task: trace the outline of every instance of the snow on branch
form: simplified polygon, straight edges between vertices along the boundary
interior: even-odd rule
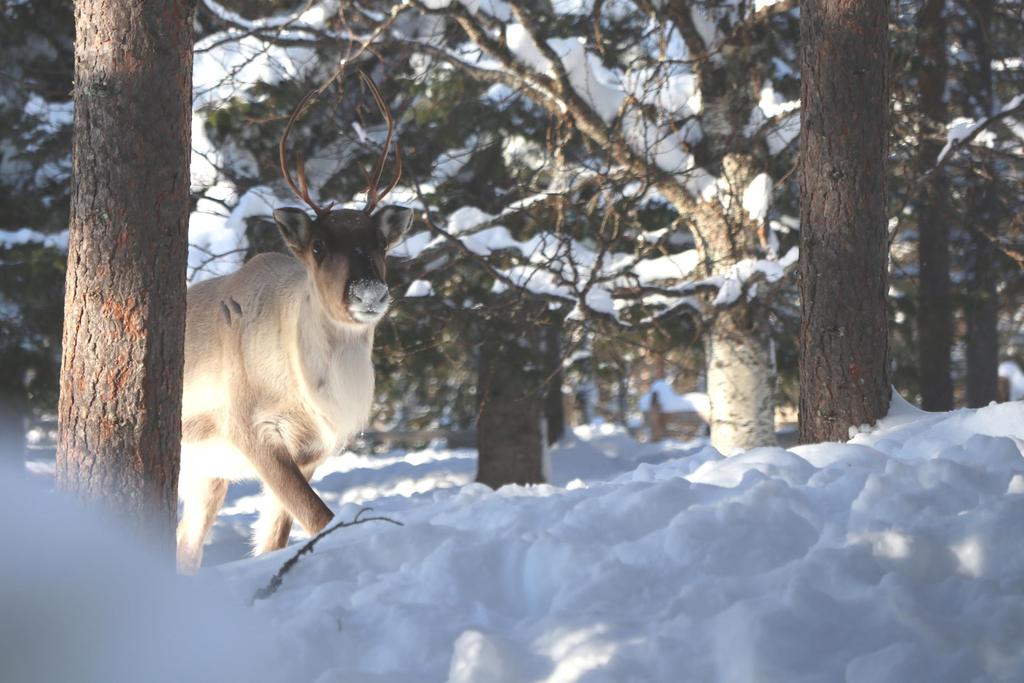
[[[572,318],[601,316],[619,325],[628,326],[619,315],[622,308],[639,298],[646,304],[676,305],[682,302],[693,308],[690,295],[700,284],[689,279],[699,264],[697,252],[692,249],[674,254],[650,257],[597,249],[564,234],[542,230],[524,240],[514,238],[508,228],[497,221],[513,216],[516,211],[509,208],[496,217],[473,207],[463,207],[451,214],[443,227],[428,219],[431,230],[411,234],[395,248],[392,255],[433,264],[433,270],[442,268],[444,262],[438,259],[447,247],[454,247],[461,253],[484,267],[494,278],[492,292],[496,294],[513,289],[525,291],[553,302],[573,304]],[[662,288],[652,291],[645,289],[659,282],[677,283],[681,280],[685,282],[677,292]],[[498,266],[489,259],[499,253],[505,254],[513,263],[508,266]],[[407,296],[425,296],[430,291],[418,284]]]
[[[34,245],[56,249],[63,252],[68,250],[68,230],[57,233],[44,233],[28,228],[21,228],[13,231],[0,230],[0,249],[11,249],[19,246]]]
[[[253,20],[248,19],[213,0],[203,0],[203,6],[222,23],[233,28],[243,30],[253,34],[264,31],[277,30],[277,38],[285,38],[284,29],[295,31],[294,39],[308,39],[310,34],[324,34],[323,25],[327,16],[326,8],[313,0],[309,0],[296,12]]]
[[[529,13],[519,3],[507,2],[517,22],[504,25],[500,39],[491,33],[478,16],[461,5],[446,7],[446,16],[452,16],[483,55],[494,61],[497,68],[483,68],[471,63],[452,49],[424,48],[424,52],[439,57],[466,72],[491,82],[499,82],[526,94],[556,117],[571,116],[577,128],[619,163],[639,176],[656,178],[660,187],[677,203],[694,208],[693,198],[675,176],[687,173],[693,169],[692,156],[682,148],[689,136],[700,136],[694,124],[678,132],[647,117],[642,110],[632,105],[639,100],[624,89],[625,80],[621,74],[607,69],[589,52],[583,38],[539,40],[539,29]],[[417,0],[412,1],[428,13],[432,9]],[[686,96],[685,101],[696,102],[695,98]]]
[[[240,176],[258,177],[256,160],[207,138],[205,121],[209,113],[236,97],[253,99],[254,85],[276,85],[292,80],[332,82],[354,55],[397,48],[411,58],[416,81],[457,72],[490,87],[480,102],[494,108],[495,88],[572,127],[571,155],[541,152],[540,168],[531,168],[547,187],[523,186],[495,216],[469,205],[450,213],[434,211],[424,196],[457,179],[477,149],[494,141],[475,131],[427,163],[429,176],[411,179],[404,189],[408,202],[421,210],[430,229],[412,233],[392,254],[406,260],[407,296],[431,296],[442,290],[438,269],[458,258],[476,264],[493,278],[492,294],[515,289],[543,298],[552,306],[572,306],[574,316],[603,318],[619,325],[635,325],[641,307],[656,318],[681,308],[704,309],[716,293],[719,306],[756,292],[758,280],[771,281],[789,266],[773,258],[749,258],[709,279],[709,260],[699,239],[692,249],[677,235],[668,249],[668,229],[590,235],[576,239],[546,222],[572,204],[574,213],[590,215],[594,210],[573,203],[599,201],[595,211],[634,226],[635,216],[614,206],[669,203],[679,216],[699,211],[702,203],[713,202],[746,230],[767,225],[773,187],[769,173],[756,168],[737,182],[715,175],[720,157],[698,165],[693,150],[705,142],[701,123],[705,106],[698,70],[674,31],[673,20],[653,15],[636,57],[627,63],[609,57],[591,35],[552,36],[548,16],[517,0],[410,0],[391,5],[389,13],[352,6],[356,19],[343,39],[350,49],[335,66],[323,64],[321,34],[306,33],[306,40],[290,41],[307,27],[318,32],[327,24],[322,5],[312,0],[295,13],[252,22],[228,12],[214,0],[203,1],[229,28],[205,39],[196,56],[194,119],[193,191],[200,195],[190,228],[190,277],[199,279],[234,269],[247,251],[246,221],[270,213],[277,201],[270,181],[242,192],[225,168]],[[765,79],[746,128],[741,118],[736,133],[753,139],[764,138],[773,153],[788,147],[800,125],[796,103],[784,100]],[[321,146],[318,154],[332,158],[331,169],[310,162],[314,185],[322,186],[348,157]],[[758,2],[753,14],[763,17],[791,7],[783,2]],[[541,212],[526,218],[531,227],[520,240],[513,233],[531,206]],[[446,21],[459,24],[461,35],[443,30]],[[413,112],[424,96],[412,95],[406,104]],[[419,9],[419,16],[395,18],[409,9]],[[613,2],[593,11],[610,13]],[[656,231],[663,237],[646,241]]]
[[[781,281],[791,267],[795,266],[798,260],[799,247],[792,247],[781,259],[744,259],[732,267],[723,276],[715,276],[694,284],[717,284],[718,291],[711,305],[717,307],[726,307],[736,303],[744,296],[754,298],[757,293],[758,280],[770,283]]]
[[[993,124],[1003,119],[1024,113],[1024,94],[1018,94],[998,112],[988,117],[977,120],[971,118],[961,117],[956,119],[949,125],[946,143],[940,152],[936,161],[936,167],[942,165],[948,156],[968,145],[977,138]],[[985,142],[990,145],[991,140]]]

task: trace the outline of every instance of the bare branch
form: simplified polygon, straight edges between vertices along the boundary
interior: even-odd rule
[[[316,543],[329,534],[339,529],[354,526],[373,521],[383,521],[399,526],[404,526],[402,523],[388,517],[381,516],[369,517],[362,517],[366,513],[371,512],[373,508],[362,508],[350,522],[340,521],[322,531],[306,543],[288,560],[282,565],[265,586],[256,591],[249,601],[251,606],[258,600],[268,598],[276,592],[282,584],[284,576],[294,568],[301,556],[312,552]]]
[[[612,130],[582,97],[566,81],[559,83],[547,76],[534,72],[516,59],[507,46],[490,37],[472,14],[461,5],[454,5],[445,11],[455,19],[475,44],[485,53],[499,62],[505,70],[502,76],[507,84],[524,92],[535,94],[534,101],[543,106],[553,117],[562,118],[568,114],[573,120],[577,129],[599,147],[608,151],[616,162],[628,168],[640,178],[652,178],[659,191],[683,213],[696,210],[696,202],[683,185],[671,174],[659,168],[653,160],[645,159],[633,151],[618,131]],[[509,3],[513,10],[526,14],[517,3]],[[418,0],[411,1],[424,11],[431,12]],[[551,66],[557,70],[562,64],[559,60]]]

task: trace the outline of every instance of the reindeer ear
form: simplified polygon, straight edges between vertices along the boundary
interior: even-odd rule
[[[379,209],[373,216],[374,223],[384,236],[388,251],[400,241],[411,225],[414,213],[412,209],[393,205],[388,205]]]
[[[274,210],[273,215],[282,236],[287,245],[296,255],[300,255],[306,248],[310,241],[312,233],[312,222],[306,213],[301,209],[288,207]]]

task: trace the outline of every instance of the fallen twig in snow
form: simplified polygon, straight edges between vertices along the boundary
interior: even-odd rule
[[[268,598],[276,592],[282,583],[284,575],[288,573],[298,561],[301,556],[312,551],[316,543],[327,535],[340,528],[349,527],[373,521],[385,521],[403,527],[402,523],[390,518],[381,516],[371,517],[361,517],[366,513],[371,512],[373,508],[362,508],[350,522],[341,521],[325,529],[312,538],[297,551],[295,555],[284,563],[265,586],[256,591],[250,600],[250,607],[258,600]]]

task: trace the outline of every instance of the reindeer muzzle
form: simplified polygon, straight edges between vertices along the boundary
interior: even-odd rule
[[[387,311],[391,303],[391,297],[385,284],[377,280],[360,280],[350,284],[348,293],[349,305],[349,311],[356,321],[366,323],[373,323],[378,321]]]

